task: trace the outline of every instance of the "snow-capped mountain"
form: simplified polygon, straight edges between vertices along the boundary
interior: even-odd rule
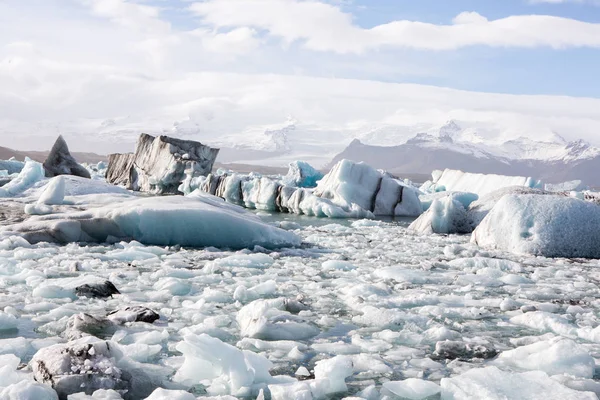
[[[543,179],[548,182],[558,182],[579,179],[590,185],[599,186],[600,182],[597,171],[600,166],[600,149],[582,140],[568,142],[555,132],[549,132],[547,137],[537,140],[523,136],[510,137],[507,133],[494,135],[489,131],[481,132],[471,127],[463,129],[458,121],[450,121],[440,127],[431,129],[417,134],[397,146],[381,146],[356,139],[343,151],[334,158],[330,165],[343,158],[366,162],[376,167],[399,173],[429,173],[434,169],[451,168],[474,172],[532,176]]]

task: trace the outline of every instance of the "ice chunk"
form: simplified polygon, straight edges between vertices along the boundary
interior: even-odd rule
[[[247,350],[242,351],[217,339],[205,334],[197,335],[185,335],[183,341],[177,345],[177,350],[184,354],[185,359],[183,364],[178,370],[174,377],[175,381],[191,385],[205,381],[211,382],[208,388],[209,394],[231,394],[235,396],[248,396],[251,392],[252,387],[256,384],[273,382],[269,370],[273,367],[272,363],[262,356]]]
[[[90,337],[65,344],[59,344],[43,348],[36,353],[30,363],[35,378],[38,382],[50,384],[62,398],[70,394],[77,393],[83,390],[86,394],[91,394],[98,389],[108,389],[125,390],[129,389],[129,384],[125,379],[121,370],[115,365],[115,359],[122,356],[116,349],[115,345]]]
[[[18,320],[15,316],[2,311],[0,311],[0,332],[3,331],[16,329]]]
[[[48,385],[38,383],[31,381],[26,380],[11,385],[0,391],[0,398],[8,400],[51,400],[58,400],[59,398],[56,392]]]
[[[435,395],[441,391],[441,387],[433,382],[427,381],[420,379],[410,378],[402,381],[395,381],[385,382],[383,385],[383,389],[390,392],[394,395],[406,400],[422,400]]]
[[[15,159],[12,159],[8,160],[0,160],[0,171],[6,171],[8,175],[16,174],[20,173],[23,168],[25,163],[20,161],[18,161]]]
[[[78,393],[74,394],[68,396],[67,400],[120,400],[124,398],[116,391],[109,389],[108,390],[104,389],[100,389],[95,391],[92,395],[88,395],[83,392]]]
[[[469,205],[468,210],[467,208],[470,223],[474,228],[480,224],[481,222],[502,197],[509,194],[546,194],[548,193],[538,189],[529,188],[518,186],[511,186],[496,190],[480,197],[480,198]]]
[[[129,189],[157,193],[168,193],[175,194],[180,193],[178,188],[186,178],[190,179],[197,176],[209,174],[220,149],[213,149],[198,142],[173,138],[165,136],[154,137],[146,134],[141,134],[136,145],[135,153],[125,154],[110,154],[106,176],[108,182],[119,185],[123,185]]]
[[[569,257],[600,258],[600,229],[600,207],[595,204],[576,199],[557,196],[543,195],[507,195],[502,198],[474,231],[471,241],[483,247],[495,248],[520,254],[528,254],[549,257]]]
[[[572,180],[574,181],[569,181],[556,184],[548,184],[548,183],[544,185],[544,190],[551,192],[562,192],[581,191],[587,189],[581,180]]]
[[[23,237],[31,243],[45,241],[62,243],[77,242],[104,242],[116,238],[126,240],[134,239],[144,244],[157,245],[177,245],[195,247],[218,247],[241,248],[259,246],[270,248],[300,245],[300,240],[296,234],[275,227],[262,222],[258,217],[236,206],[229,205],[213,196],[199,194],[185,197],[173,196],[169,197],[136,199],[79,212],[63,213],[31,218],[26,222],[4,228],[5,232],[20,232]]]
[[[567,374],[584,378],[593,378],[595,367],[594,359],[584,347],[569,339],[557,337],[546,341],[542,341],[503,352],[499,355],[496,361],[499,365],[503,365],[528,370],[538,370],[546,372],[550,375]]]
[[[45,171],[45,176],[50,177],[61,175],[74,175],[89,179],[91,176],[87,169],[81,165],[74,159],[70,153],[66,142],[62,136],[60,135],[57,139],[43,164],[43,167]]]
[[[472,369],[460,375],[450,378],[442,378],[441,383],[441,397],[445,400],[467,400],[476,399],[499,400],[513,399],[566,400],[597,400],[597,396],[591,392],[583,392],[570,389],[549,377],[545,372],[537,371],[518,373],[504,372],[493,366],[489,367]]]
[[[558,315],[542,311],[534,311],[532,312],[527,312],[523,314],[515,316],[510,319],[511,323],[518,325],[526,326],[530,328],[535,329],[541,332],[553,332],[563,336],[572,337],[577,337],[577,330],[575,326],[568,321],[565,317]]]
[[[0,187],[0,197],[6,197],[15,196],[20,194],[33,185],[44,178],[44,169],[41,163],[35,162],[37,161],[28,160],[19,175],[8,183],[2,187]]]
[[[388,175],[380,172],[364,163],[357,163],[347,160],[340,160],[320,182],[314,192],[315,196],[333,201],[332,203],[346,209],[351,209],[355,205],[376,215],[417,216],[423,212],[416,190],[407,186]]]
[[[443,234],[452,234],[457,233],[462,234],[471,233],[472,229],[467,217],[467,212],[462,203],[455,199],[453,195],[449,195],[438,199],[435,199],[428,210],[424,213],[409,226],[409,229],[417,232],[421,234],[430,234],[434,233]]]
[[[469,173],[458,170],[445,169],[442,173],[434,182],[437,187],[442,186],[448,191],[462,191],[475,193],[481,196],[504,187],[515,186],[519,186],[533,188],[541,188],[543,183],[530,177],[514,176],[509,176],[490,174]]]
[[[256,300],[246,305],[239,310],[237,317],[242,336],[267,340],[301,340],[316,336],[319,332],[319,329],[302,318],[287,311],[288,307],[289,301],[283,298],[276,299],[262,299]]]
[[[317,182],[325,176],[321,172],[316,170],[309,164],[303,161],[294,161],[289,164],[289,170],[287,175],[282,180],[284,184],[289,186],[311,188],[317,186]]]
[[[150,396],[144,400],[194,400],[197,398],[192,394],[182,390],[169,390],[161,388],[157,388]]]
[[[59,176],[51,179],[42,193],[38,199],[37,203],[47,205],[59,205],[63,203],[65,194],[65,180],[63,176]]]
[[[433,202],[435,200],[444,198],[450,196],[455,200],[459,201],[463,206],[466,210],[474,201],[478,200],[479,196],[475,193],[463,192],[450,192],[442,191],[444,192],[439,192],[420,195],[419,198],[423,207],[423,211],[427,211]]]
[[[348,390],[345,379],[353,374],[353,363],[351,357],[340,355],[329,359],[317,361],[314,370],[315,380],[327,380],[328,382],[327,388],[324,395],[335,393],[344,392]]]

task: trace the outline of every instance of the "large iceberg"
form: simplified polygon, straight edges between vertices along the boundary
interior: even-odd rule
[[[234,174],[210,175],[201,183],[201,190],[223,198],[230,203],[241,205],[247,208],[301,214],[312,216],[338,218],[364,218],[376,216],[419,216],[422,212],[422,206],[419,199],[417,189],[407,185],[386,173],[381,172],[363,163],[356,163],[343,159],[335,165],[330,172],[321,179],[314,190],[287,185],[279,179],[259,176]]]
[[[173,138],[165,136],[156,137],[146,134],[141,134],[136,145],[135,153],[119,154],[110,154],[109,163],[106,175],[107,182],[124,186],[132,190],[148,192],[159,194],[176,194],[180,193],[178,189],[186,177],[204,176],[210,173],[219,150],[209,147],[198,142]]]
[[[123,202],[76,212],[70,212],[34,217],[22,223],[3,228],[2,234],[18,233],[31,243],[46,242],[68,243],[73,242],[102,242],[134,239],[144,244],[161,245],[176,245],[196,247],[248,248],[256,245],[271,248],[300,245],[300,240],[295,234],[264,223],[256,216],[236,206],[227,204],[220,199],[198,193],[187,197],[180,196],[145,198],[130,198]]]
[[[462,191],[475,193],[480,196],[504,187],[515,186],[534,188],[542,188],[543,184],[540,181],[530,177],[514,176],[508,176],[492,174],[469,173],[458,170],[445,169],[444,171],[434,171],[432,174],[433,180],[427,182],[422,186],[422,190],[429,192],[444,191]]]
[[[474,231],[471,240],[480,246],[494,248],[522,254],[550,257],[565,257],[600,258],[600,212],[600,206],[579,199],[550,195],[504,195]]]

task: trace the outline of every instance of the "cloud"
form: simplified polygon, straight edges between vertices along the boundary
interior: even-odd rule
[[[355,24],[351,15],[343,12],[340,8],[334,5],[312,0],[209,0],[191,4],[190,10],[202,19],[203,23],[219,28],[241,27],[245,26],[267,31],[269,35],[280,38],[286,45],[300,40],[305,48],[316,51],[328,51],[340,53],[358,53],[387,47],[432,50],[452,50],[469,46],[516,47],[524,48],[541,47],[561,48],[574,47],[600,47],[600,24],[589,23],[567,18],[542,15],[522,15],[490,20],[475,12],[468,12],[458,15],[451,24],[442,25],[406,20],[398,20],[368,28],[363,28]]]

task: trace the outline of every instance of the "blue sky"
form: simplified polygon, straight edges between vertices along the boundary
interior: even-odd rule
[[[358,56],[347,56],[320,54],[305,50],[297,43],[272,56],[275,62],[263,63],[250,59],[245,65],[248,70],[279,73],[292,70],[299,70],[312,75],[367,79],[391,82],[411,82],[478,91],[520,94],[548,94],[577,96],[600,97],[600,82],[597,78],[597,71],[600,66],[600,52],[598,48],[574,47],[559,49],[543,47],[528,48],[473,46],[446,51],[392,49],[376,51]],[[553,3],[522,0],[454,0],[450,1],[434,0],[362,0],[340,1],[333,0],[329,2],[352,16],[355,24],[366,29],[395,20],[408,20],[439,24],[450,24],[457,15],[466,11],[474,11],[492,20],[518,15],[536,14],[568,18],[591,23],[600,23],[600,2],[581,0],[566,1]],[[195,29],[199,20],[187,12],[188,1],[173,0],[143,1],[161,7],[163,16],[179,29]],[[361,69],[360,64],[371,64],[371,68]],[[316,66],[313,61],[316,56],[322,61]],[[236,70],[236,66],[225,66],[224,68]]]
[[[313,130],[336,132],[332,137],[361,137],[376,129],[394,127],[407,132],[426,127],[433,129],[451,118],[503,138],[512,136],[583,138],[600,144],[600,82],[597,78],[600,65],[600,0],[146,0],[0,0],[0,138],[7,137],[19,148],[48,148],[58,132],[73,139],[75,149],[111,151],[123,141],[132,142],[140,131],[188,136],[197,139],[254,135],[295,120]]]

